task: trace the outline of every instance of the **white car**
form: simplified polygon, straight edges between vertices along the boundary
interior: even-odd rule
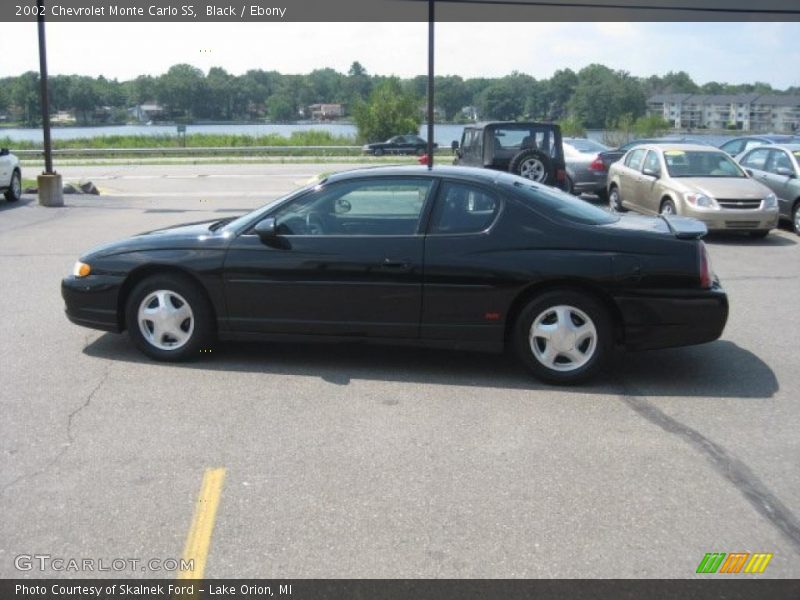
[[[14,202],[20,199],[22,192],[22,188],[21,171],[18,158],[9,152],[6,148],[0,150],[0,192],[4,192],[6,200],[10,202]]]

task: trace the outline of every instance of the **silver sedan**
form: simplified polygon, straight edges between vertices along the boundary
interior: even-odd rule
[[[563,138],[563,144],[568,181],[566,190],[577,195],[584,193],[594,193],[603,199],[607,198],[606,191],[607,169],[598,154],[610,148],[595,141],[583,138]]]

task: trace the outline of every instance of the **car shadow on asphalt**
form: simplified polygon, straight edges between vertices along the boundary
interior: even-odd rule
[[[152,365],[154,369],[166,365],[173,368],[296,376],[315,376],[335,385],[348,385],[355,380],[375,380],[426,384],[543,391],[559,389],[581,394],[626,395],[629,386],[650,397],[771,398],[780,387],[771,368],[756,355],[732,342],[722,340],[700,346],[635,353],[619,353],[604,372],[589,383],[569,388],[555,388],[530,377],[511,355],[349,343],[220,343],[195,361],[180,363],[160,363],[152,361],[137,351],[126,336],[108,333],[101,336],[86,346],[83,352],[90,357]]]
[[[20,199],[15,202],[9,202],[4,199],[0,193],[0,212],[5,212],[17,208],[28,206],[35,203],[37,200],[36,196],[30,195],[23,195]]]

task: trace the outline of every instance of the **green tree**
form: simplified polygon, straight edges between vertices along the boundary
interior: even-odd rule
[[[635,118],[643,114],[646,106],[646,99],[643,90],[638,81],[623,71],[614,71],[602,65],[592,64],[578,72],[578,84],[569,103],[571,113],[581,120],[589,128],[601,128],[614,123],[624,114],[629,113]]]
[[[650,137],[661,136],[671,129],[671,124],[659,115],[640,116],[633,124],[632,129],[638,137]]]
[[[276,94],[268,98],[267,103],[269,112],[270,120],[274,122],[286,122],[296,120],[297,115],[295,106],[291,97],[284,94]]]
[[[434,97],[436,106],[441,107],[444,111],[444,118],[451,121],[470,100],[463,79],[458,76],[448,76],[446,77],[436,77],[434,83]]]
[[[41,117],[40,87],[39,80],[39,74],[34,71],[29,71],[16,78],[11,88],[11,101],[18,109],[20,113],[20,119],[26,126],[36,126],[40,123]]]
[[[568,111],[568,104],[573,95],[578,84],[578,77],[576,73],[570,69],[564,69],[556,71],[550,79],[544,84],[544,88],[541,99],[544,117],[551,120],[556,120],[565,117]]]
[[[389,78],[376,86],[366,102],[360,101],[356,103],[353,113],[360,139],[366,142],[373,142],[385,140],[394,135],[413,133],[417,132],[421,122],[421,118],[415,98],[410,94],[403,91],[397,78]]]
[[[186,63],[171,66],[167,73],[158,78],[157,93],[159,102],[173,112],[184,116],[189,119],[193,118],[197,108],[205,105],[207,96],[203,71]]]
[[[585,129],[580,121],[574,117],[568,117],[559,121],[558,123],[564,136],[573,137],[581,137],[585,136]]]
[[[505,79],[501,79],[490,85],[481,93],[478,99],[477,105],[482,115],[489,119],[508,120],[514,120],[524,112],[525,104],[525,99],[518,94],[512,82]]]

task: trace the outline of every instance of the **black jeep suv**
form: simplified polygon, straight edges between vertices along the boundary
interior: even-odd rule
[[[457,156],[453,164],[468,166],[474,166],[510,172],[551,186],[562,187],[566,181],[566,171],[560,127],[556,124],[531,122],[489,122],[465,126],[460,144],[453,143]]]

